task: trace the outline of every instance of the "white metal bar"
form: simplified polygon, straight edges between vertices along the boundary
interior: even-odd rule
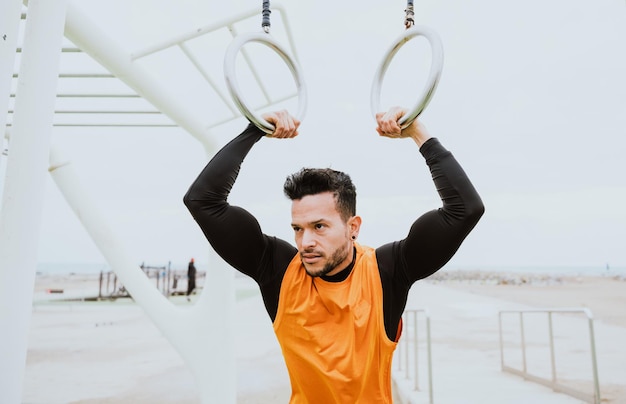
[[[183,34],[177,35],[164,41],[148,46],[143,49],[135,51],[131,53],[131,60],[136,60],[141,58],[161,51],[179,44],[234,24],[239,21],[242,21],[260,14],[258,10],[252,10],[240,13],[228,18],[218,20],[213,23]],[[274,2],[271,9],[280,11],[281,20],[285,26],[286,32],[291,32],[288,18],[283,6]],[[291,53],[296,60],[298,60],[298,56],[293,42],[290,37],[289,41],[291,49]]]
[[[61,73],[58,78],[110,78],[108,79],[116,78],[113,74],[107,73]]]
[[[55,110],[55,114],[118,114],[123,115],[128,114],[135,115],[133,114],[142,115],[162,115],[161,111],[149,110]]]
[[[404,338],[404,354],[405,374],[405,378],[408,379],[409,377],[410,366],[409,365],[409,341],[408,334],[407,337],[408,338]],[[406,326],[407,330],[406,329],[407,335],[410,331],[409,322],[409,318],[408,311],[405,315]]]
[[[522,371],[508,366],[504,363],[503,354],[503,345],[502,340],[500,345],[502,362],[501,361],[502,370],[519,375],[526,379],[548,386],[555,390],[594,404],[600,404],[601,400],[598,374],[597,369],[597,361],[595,339],[593,328],[593,315],[590,309],[586,308],[558,308],[556,309],[507,310],[503,310],[499,312],[500,320],[499,324],[500,328],[500,335],[502,335],[502,314],[508,313],[513,314],[519,314],[522,328],[522,351],[525,352],[525,345],[523,327],[523,314],[528,313],[540,313],[547,314],[549,318],[549,326],[550,348],[552,367],[552,378],[550,380],[528,373],[524,356],[524,363]],[[556,372],[556,368],[554,354],[554,337],[552,327],[552,313],[583,313],[587,318],[589,326],[590,351],[592,366],[592,374],[594,390],[592,395],[583,392],[558,383]]]
[[[418,325],[418,312],[414,310],[413,314],[414,334],[414,362],[416,365],[414,369],[414,389],[419,391],[419,368],[417,364],[419,364],[419,343],[418,330],[419,332]]]
[[[519,316],[520,320],[521,343],[521,347],[523,368],[523,372],[527,372],[526,351],[525,333],[523,316],[523,312],[520,312]]]
[[[260,14],[259,10],[252,10],[235,15],[229,18],[218,20],[213,23],[183,34],[175,36],[164,41],[147,47],[142,50],[135,51],[131,55],[131,60],[136,60],[149,55],[177,45],[206,34],[223,28],[234,23]]]
[[[403,369],[402,364],[402,359],[401,361],[402,355],[404,342],[402,338],[398,342],[396,354],[397,368],[400,372]],[[404,312],[401,318],[402,318],[403,323],[403,327],[406,327],[405,314]]]
[[[169,48],[214,31],[218,30],[235,23],[261,14],[258,10],[251,10],[249,11],[240,13],[225,19],[218,20],[213,23],[173,37],[161,42],[149,46],[143,49],[132,52],[131,57],[133,61]],[[287,32],[291,32],[284,6],[273,2],[272,7],[274,11],[278,10]],[[298,60],[293,41],[289,37],[293,56]]]
[[[147,124],[141,123],[133,124],[129,123],[109,124],[96,123],[94,124],[83,124],[75,123],[77,124],[67,123],[61,123],[52,125],[55,127],[109,127],[113,128],[118,127],[179,127],[175,124]]]
[[[499,338],[500,352],[501,368],[504,368],[504,352],[503,339],[503,335],[502,328],[503,330],[502,323],[502,313],[499,313],[498,319],[499,327]]]
[[[224,104],[227,105],[234,117],[238,115],[237,111],[232,104],[228,100],[227,96],[220,89],[215,82],[208,73],[202,66],[198,60],[185,43],[179,43],[178,45],[181,50],[187,57],[194,66],[209,84],[211,87],[218,95]]]
[[[132,63],[131,59],[114,40],[97,28],[93,22],[76,8],[72,2],[68,6],[65,35],[69,40],[135,91],[142,97],[152,104],[202,143],[206,149],[213,150],[213,142],[201,119],[188,111],[181,103],[177,102],[177,97],[165,90],[151,74],[137,65]]]
[[[141,98],[141,96],[136,94],[112,94],[94,93],[92,94],[56,94],[56,98]],[[11,97],[15,97],[15,94],[11,94]]]
[[[594,404],[601,404],[601,399],[599,382],[597,361],[595,337],[594,326],[593,318],[590,311],[587,314],[588,319],[590,342],[591,346],[592,366],[592,375],[594,382]]]
[[[96,93],[91,94],[57,94],[57,98],[141,98],[141,96],[137,94],[112,94]]]
[[[150,46],[142,50],[136,51],[131,54],[131,60],[136,60],[149,55],[175,46],[179,47],[218,95],[222,101],[230,110],[233,114],[233,117],[224,121],[223,119],[220,123],[227,122],[240,116],[232,105],[196,59],[185,44],[187,41],[226,27],[234,37],[237,34],[234,25],[235,23],[252,17],[260,13],[256,10],[239,14],[230,18],[221,20],[207,26],[192,31],[187,33],[175,36],[167,40]],[[252,62],[246,49],[241,49],[242,54],[248,67],[252,73],[265,99],[265,103],[260,108],[275,104],[298,95],[298,93],[287,95],[289,96],[273,99],[260,77],[257,70]],[[281,5],[274,4],[272,8],[279,11],[284,25],[292,55],[297,60],[298,60],[294,42],[291,36],[291,31],[285,10]],[[218,125],[219,123],[209,125],[209,129]]]
[[[548,312],[548,318],[549,338],[550,354],[551,368],[552,382],[557,384],[557,377],[556,364],[555,355],[554,334],[553,329],[552,312]]]
[[[22,7],[22,0],[5,0],[0,3],[0,27],[2,27],[2,37],[0,43],[0,107],[4,112],[7,108],[11,86],[11,79],[14,69],[14,65],[19,29],[20,15]],[[3,111],[0,120],[0,128],[4,128],[4,113]]]
[[[294,97],[298,95],[297,92],[283,96],[272,100],[274,101],[270,102],[260,105],[258,108],[262,109],[271,105],[285,101]]]
[[[61,48],[61,53],[82,53],[82,50],[78,48],[73,47],[71,48]],[[23,51],[23,49],[19,47],[16,50],[17,53],[22,53]]]
[[[424,310],[426,318],[427,345],[428,371],[429,398],[429,403],[432,404],[434,403],[433,374],[432,354],[431,339],[431,327],[430,316],[428,310]]]
[[[60,73],[58,77],[63,79],[68,78],[115,78],[115,76],[111,74],[101,73]],[[14,73],[12,77],[14,78],[18,78],[19,77],[19,73]]]
[[[0,210],[2,205],[2,198],[4,185],[5,149],[5,126],[8,118],[5,112],[9,105],[12,79],[19,29],[20,17],[22,6],[22,0],[4,0],[0,2],[0,26],[2,30],[2,39],[0,42],[0,144]]]
[[[36,270],[40,227],[45,185],[47,161],[53,119],[56,88],[63,34],[66,0],[30,0],[28,18],[24,35],[24,52],[21,58],[21,78],[18,83],[18,96],[15,102],[14,126],[7,163],[6,181],[0,218],[0,328],[2,332],[0,351],[0,403],[21,403],[22,388],[26,361],[28,334],[32,308],[33,288]]]
[[[418,323],[418,317],[419,313],[423,313],[425,318],[426,326],[425,330],[426,334],[427,373],[428,381],[429,403],[434,403],[432,360],[431,333],[430,320],[430,315],[428,309],[408,309],[403,313],[404,335],[399,341],[397,349],[398,370],[403,372],[402,359],[405,359],[404,378],[409,379],[412,367],[414,378],[414,390],[419,390],[418,379],[419,368],[418,357],[419,344]],[[414,349],[414,363],[409,361],[410,346],[409,345],[409,339],[410,339]],[[413,319],[412,323],[409,322],[409,313]],[[412,335],[413,338],[409,338]]]
[[[177,307],[170,303],[147,278],[136,264],[138,260],[132,257],[110,226],[111,221],[101,215],[95,201],[88,190],[83,187],[71,164],[57,148],[53,147],[50,154],[50,172],[59,189],[113,270],[133,297],[181,356],[196,378],[197,385],[203,404],[214,403],[234,404],[236,399],[234,353],[231,328],[233,315],[234,294],[214,293],[203,293],[211,284],[215,284],[217,289],[232,291],[233,285],[233,271],[225,268],[219,268],[215,271],[215,264],[210,268],[216,272],[210,274],[202,294],[194,306]]]
[[[585,307],[578,308],[574,307],[567,307],[563,308],[555,308],[537,309],[515,310],[501,310],[500,313],[521,313],[519,312],[528,313],[546,313],[550,312],[555,313],[572,313],[570,314],[579,313],[583,313],[588,318],[593,318],[593,314],[592,314],[591,310]]]

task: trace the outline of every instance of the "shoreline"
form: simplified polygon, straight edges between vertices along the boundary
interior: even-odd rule
[[[478,295],[493,297],[538,308],[589,308],[596,320],[626,328],[626,276],[619,274],[571,274],[560,272],[549,273],[529,272],[508,272],[477,270],[443,270],[417,282],[422,282],[454,289]],[[34,304],[44,304],[48,302],[91,300],[100,296],[106,300],[123,286],[105,277],[100,291],[100,274],[83,274],[73,273],[40,275],[36,277],[34,292]],[[170,283],[170,294],[183,294],[187,283],[186,276],[181,274],[174,289]],[[248,278],[240,274],[236,278],[239,285],[247,285]],[[198,276],[198,291],[201,291],[205,276]],[[157,287],[157,279],[150,277],[151,282]],[[165,286],[161,282],[160,291]]]

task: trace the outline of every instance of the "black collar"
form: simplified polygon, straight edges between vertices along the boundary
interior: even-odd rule
[[[354,266],[356,258],[357,253],[356,252],[356,247],[353,248],[353,259],[351,263],[344,269],[337,273],[329,276],[325,275],[320,276],[324,281],[333,282],[339,282],[343,281],[348,277],[352,270]]]

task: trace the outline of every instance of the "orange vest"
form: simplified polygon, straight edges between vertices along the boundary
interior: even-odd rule
[[[392,403],[391,382],[391,368],[392,356],[397,344],[387,338],[384,326],[382,288],[375,252],[372,248],[356,245],[356,258],[354,267],[348,278],[341,282],[329,282],[307,275],[302,265],[300,256],[296,255],[287,269],[282,282],[277,313],[273,326],[289,372],[292,390],[291,404],[309,403],[316,404]]]

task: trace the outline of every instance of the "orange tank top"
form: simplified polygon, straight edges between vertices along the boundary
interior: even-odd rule
[[[282,350],[289,374],[292,389],[291,404],[311,403],[315,404],[392,403],[391,382],[391,366],[392,356],[397,344],[387,337],[384,325],[382,287],[374,249],[357,245],[355,265],[349,277],[341,282],[329,282],[307,275],[302,265],[300,256],[296,255],[286,270],[281,287],[277,314],[273,327]]]

